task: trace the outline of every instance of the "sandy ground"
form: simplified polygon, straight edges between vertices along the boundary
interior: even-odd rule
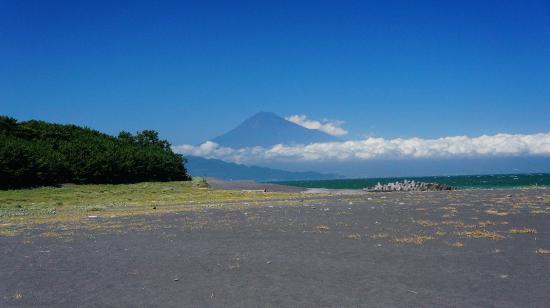
[[[208,178],[208,183],[210,187],[215,189],[234,190],[265,190],[271,192],[304,192],[308,190],[300,187],[287,186],[269,183],[259,183],[254,181],[242,180],[229,181],[221,180],[213,178]]]
[[[288,307],[415,307],[419,306],[456,307],[548,307],[550,298],[550,190],[527,190],[461,191],[419,193],[373,193],[362,195],[339,195],[316,201],[272,202],[238,208],[210,209],[125,218],[90,218],[85,229],[64,225],[43,225],[16,236],[0,237],[0,307],[9,307]]]

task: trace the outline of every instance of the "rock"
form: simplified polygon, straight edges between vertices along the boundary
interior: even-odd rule
[[[434,191],[453,190],[453,188],[449,186],[444,184],[419,182],[405,180],[402,182],[397,182],[385,184],[378,183],[374,186],[364,189],[364,190],[376,192],[403,191]]]

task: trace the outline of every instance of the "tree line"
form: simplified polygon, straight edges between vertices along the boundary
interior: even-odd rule
[[[168,142],[160,139],[156,131],[146,130],[133,134],[123,131],[116,137],[105,134],[95,130],[74,125],[63,125],[34,120],[19,122],[13,118],[0,115],[0,188],[4,189],[73,183],[81,184],[90,183],[131,183],[147,181],[161,181],[190,180],[184,165],[186,159],[172,151]]]

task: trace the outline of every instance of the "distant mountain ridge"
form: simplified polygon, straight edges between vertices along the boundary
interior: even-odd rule
[[[325,142],[338,141],[337,138],[318,130],[309,129],[289,121],[271,112],[259,112],[246,120],[230,131],[210,140],[224,147],[237,148],[261,146],[270,147],[279,144],[308,144],[318,142]],[[283,181],[288,180],[309,180],[338,179],[344,177],[334,174],[324,174],[316,172],[296,172],[257,166],[250,166],[228,162],[216,159],[211,159],[195,156],[186,156],[187,161],[186,166],[192,176],[212,177],[227,180]]]
[[[309,129],[289,121],[271,112],[259,112],[246,120],[232,130],[213,139],[212,141],[225,147],[238,148],[259,146],[268,147],[278,144],[307,144],[319,142],[327,142],[338,141],[338,138],[330,135],[318,130]]]
[[[256,166],[248,166],[215,159],[210,159],[194,156],[186,156],[187,161],[186,166],[189,173],[193,176],[212,177],[225,180],[244,180],[267,181],[309,180],[338,179],[344,178],[342,176],[333,174],[324,174],[316,172],[295,172]]]

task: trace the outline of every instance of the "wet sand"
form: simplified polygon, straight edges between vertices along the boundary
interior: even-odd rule
[[[238,207],[214,208],[165,214],[119,218],[98,217],[89,219],[80,225],[43,225],[18,235],[0,237],[0,307],[146,307],[151,306],[174,307],[295,307],[418,306],[473,307],[546,307],[550,300],[550,189],[494,190],[437,192],[375,193],[356,195],[338,195],[318,200],[280,202],[272,201]]]

